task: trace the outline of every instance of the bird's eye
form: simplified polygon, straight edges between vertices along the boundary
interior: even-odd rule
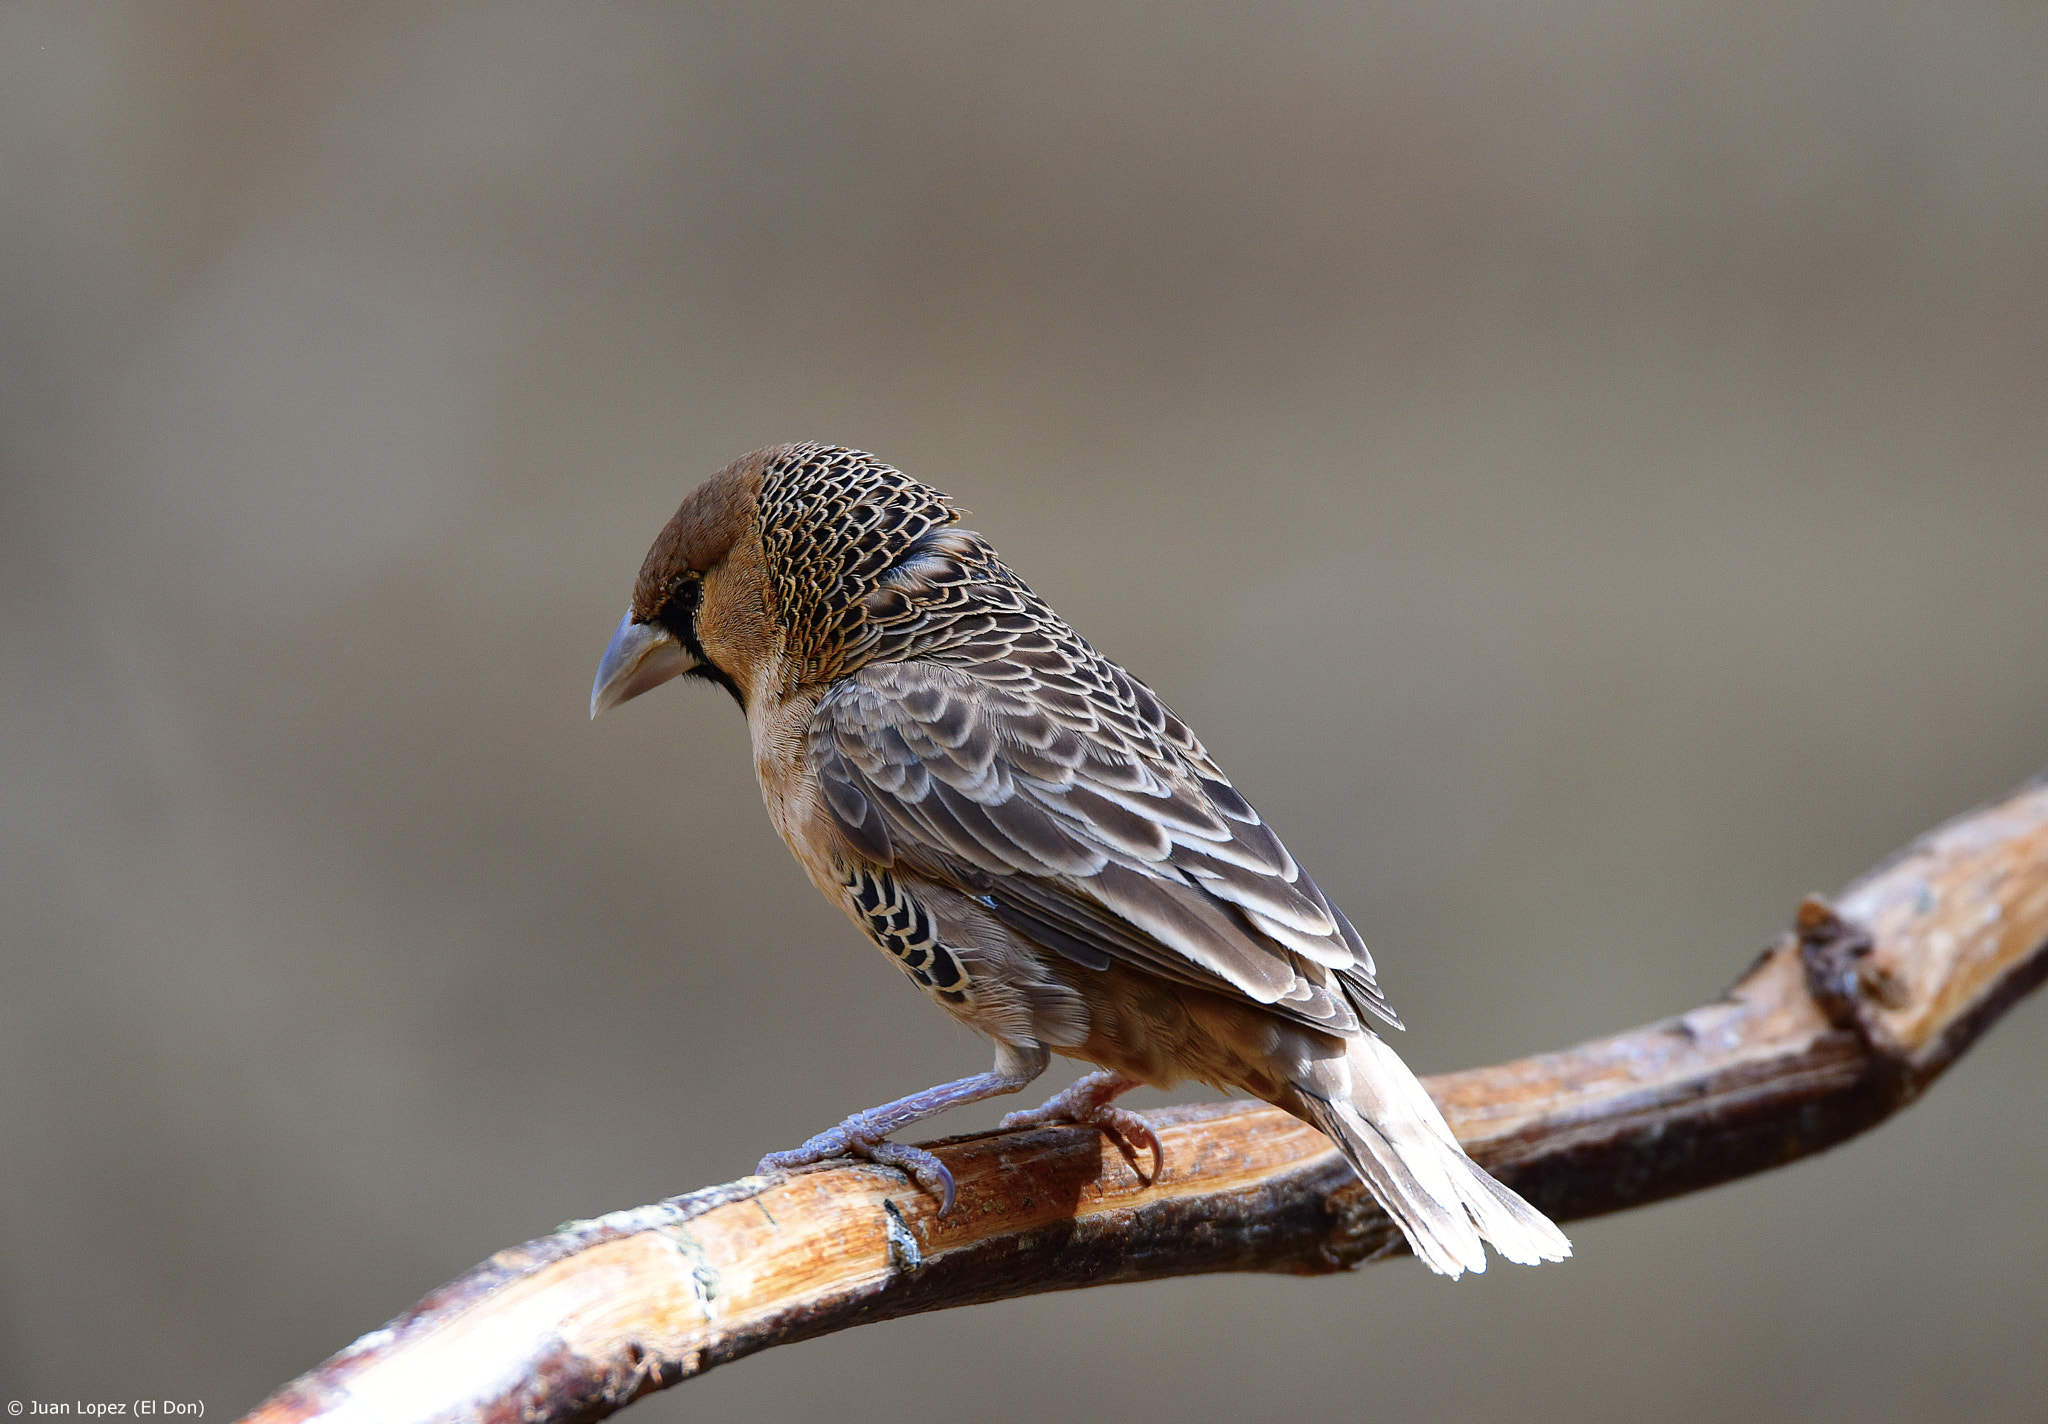
[[[666,628],[688,647],[695,647],[695,623],[702,596],[701,577],[692,570],[671,581],[666,599],[656,616],[656,621]]]

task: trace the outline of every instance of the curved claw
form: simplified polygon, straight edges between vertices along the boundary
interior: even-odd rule
[[[921,1148],[897,1143],[856,1131],[849,1122],[812,1137],[799,1147],[764,1155],[757,1167],[757,1174],[784,1171],[845,1157],[861,1158],[901,1170],[927,1193],[939,1200],[938,1214],[943,1216],[953,1208],[957,1187],[949,1170],[935,1155]]]
[[[1135,1112],[1112,1105],[1112,1098],[1138,1084],[1106,1070],[1084,1077],[1037,1108],[1009,1113],[998,1124],[1004,1131],[1054,1125],[1092,1126],[1109,1135],[1137,1171],[1138,1149],[1149,1150],[1154,1159],[1152,1179],[1155,1183],[1163,1175],[1164,1157],[1163,1143],[1152,1127]]]
[[[1105,1105],[1089,1118],[1090,1122],[1108,1132],[1130,1151],[1134,1170],[1136,1166],[1135,1149],[1148,1150],[1154,1158],[1152,1179],[1156,1182],[1163,1173],[1164,1159],[1163,1143],[1154,1129],[1138,1114],[1126,1109]]]
[[[998,1126],[1005,1131],[1047,1126],[1076,1126],[1097,1128],[1113,1140],[1136,1171],[1139,1150],[1149,1151],[1153,1158],[1152,1182],[1157,1182],[1163,1173],[1164,1150],[1162,1141],[1148,1123],[1135,1112],[1105,1104],[1070,1112],[1054,1110],[1049,1103],[1046,1108],[1016,1112],[1005,1116]]]
[[[953,1208],[956,1196],[956,1184],[950,1171],[934,1154],[917,1147],[879,1140],[867,1145],[862,1154],[879,1163],[895,1167],[905,1172],[927,1193],[939,1199],[938,1215],[943,1217]]]

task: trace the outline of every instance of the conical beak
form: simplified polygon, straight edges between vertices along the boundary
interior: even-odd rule
[[[593,685],[590,706],[591,717],[633,698],[684,673],[696,664],[693,658],[667,629],[656,623],[635,623],[630,608],[621,620],[603,654]]]

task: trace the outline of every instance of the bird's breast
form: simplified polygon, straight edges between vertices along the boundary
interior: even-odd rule
[[[830,815],[808,751],[809,723],[819,697],[815,691],[749,708],[749,722],[757,775],[770,820],[816,887],[836,904],[842,898],[841,872],[846,858],[841,847],[842,838]]]

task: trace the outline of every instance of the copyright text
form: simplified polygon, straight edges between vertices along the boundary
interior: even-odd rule
[[[91,1418],[104,1418],[112,1416],[162,1418],[171,1417],[203,1418],[206,1411],[204,1401],[143,1398],[125,1401],[71,1401],[9,1400],[6,1413],[11,1417],[63,1416]]]

